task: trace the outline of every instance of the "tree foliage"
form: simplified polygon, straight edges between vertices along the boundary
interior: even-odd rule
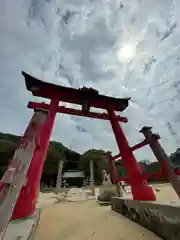
[[[102,170],[108,170],[108,161],[106,152],[102,150],[91,149],[82,154],[82,155],[80,159],[80,168],[84,170],[85,174],[85,175],[88,179],[90,176],[90,162],[92,159],[94,167],[94,172],[95,182],[96,184],[100,184],[102,181]]]
[[[13,154],[16,147],[16,146],[17,145],[12,142],[8,140],[4,139],[0,139],[0,166],[5,166],[9,164],[9,161]]]
[[[63,171],[70,169],[80,169],[84,170],[86,178],[90,178],[90,160],[92,160],[94,165],[94,170],[95,180],[96,184],[100,184],[102,181],[102,170],[108,170],[108,161],[106,152],[102,150],[91,149],[82,154],[82,155],[67,148],[60,142],[52,141],[49,146],[49,148],[43,170],[42,178],[41,180],[46,183],[53,182],[55,184],[58,169],[59,161],[62,160],[64,161],[64,166]],[[14,152],[20,141],[20,136],[16,136],[11,134],[0,133],[0,178],[1,178],[8,165],[11,158]],[[151,173],[159,171],[161,166],[158,162],[153,162],[149,160],[145,160],[140,162],[141,169],[145,173]],[[180,147],[175,152],[170,155],[169,158],[171,162],[173,167],[177,169],[180,168]],[[126,177],[126,171],[122,163],[123,162],[118,162],[114,165],[116,165],[117,172],[119,177]]]
[[[56,181],[59,162],[61,160],[65,161],[64,164],[64,170],[76,168],[76,166],[78,166],[80,158],[80,154],[70,150],[63,145],[63,144],[58,142],[52,141],[50,143],[46,159],[43,170],[42,177],[43,182],[47,183]],[[1,178],[9,163],[9,161],[13,155],[15,149],[17,148],[20,141],[20,137],[10,134],[6,134],[0,133],[0,178]],[[72,164],[71,160],[75,161]]]
[[[170,159],[172,164],[174,168],[178,168],[179,170],[180,166],[180,148],[176,148],[178,149],[173,153],[170,155]]]

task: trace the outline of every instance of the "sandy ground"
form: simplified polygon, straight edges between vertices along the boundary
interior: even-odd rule
[[[175,192],[171,186],[171,185],[167,183],[165,184],[156,184],[152,185],[152,187],[155,193],[157,201],[179,201],[179,199]],[[57,202],[57,198],[55,194],[52,192],[48,192],[50,193],[40,193],[39,199],[38,201],[40,206],[46,205],[53,204]],[[71,196],[66,199],[77,201],[85,199],[87,196],[83,193],[86,192],[87,194],[91,192],[89,189],[81,190],[83,189],[78,189],[74,188],[76,189],[71,189],[68,194],[69,196]],[[130,189],[129,187],[126,187],[127,192],[129,192],[128,194],[124,194],[125,197],[127,197],[131,196]],[[97,187],[96,190],[96,197],[98,196],[101,191]],[[161,191],[156,191],[156,189],[159,190]],[[105,189],[108,189],[106,186]],[[103,192],[103,187],[102,190]]]
[[[101,207],[97,204],[96,200],[87,200],[89,201],[64,202],[57,204],[45,206],[45,204],[42,208],[42,213],[40,222],[35,236],[35,240],[50,240],[48,239],[57,240],[85,240],[83,239],[89,240],[91,239],[96,240],[104,239],[102,240],[127,240],[131,239],[136,240],[156,240],[161,239],[151,232],[122,216],[114,212],[108,207]]]
[[[39,200],[42,210],[40,222],[35,236],[35,240],[50,240],[48,239],[56,240],[62,239],[72,240],[97,239],[110,240],[108,239],[117,240],[127,240],[131,239],[138,240],[152,240],[161,239],[153,233],[115,212],[111,211],[110,207],[100,207],[97,203],[95,199],[87,200],[87,195],[82,192],[84,191],[77,189],[72,189],[69,194],[68,201],[64,201],[58,202],[54,193],[40,194]],[[169,184],[157,184],[153,186],[158,201],[176,201],[178,198],[172,188]],[[99,189],[96,189],[98,195]],[[155,191],[157,188],[161,191]]]
[[[156,199],[159,201],[179,201],[179,199],[176,193],[170,184],[166,183],[167,184],[156,184],[152,185],[152,186],[155,192],[156,196]],[[155,191],[157,189],[161,190],[159,192]]]

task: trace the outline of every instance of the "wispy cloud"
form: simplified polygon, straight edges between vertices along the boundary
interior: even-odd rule
[[[138,131],[143,125],[148,124],[152,125],[155,131],[159,132],[162,137],[162,142],[168,153],[175,150],[179,143],[179,108],[180,102],[179,93],[180,29],[179,22],[180,1],[159,0],[140,1],[130,0],[123,1],[101,0],[97,1],[89,0],[64,0],[59,1],[53,0],[43,1],[27,0],[29,1],[17,0],[13,1],[7,0],[0,3],[0,29],[1,33],[0,46],[0,71],[1,75],[0,102],[1,110],[0,131],[22,134],[31,115],[31,111],[26,108],[26,104],[32,97],[25,89],[23,79],[20,73],[22,69],[44,80],[67,86],[79,87],[83,85],[90,86],[98,89],[101,93],[120,97],[132,96],[132,101],[128,110],[123,114],[129,117],[129,125],[122,125],[132,145],[143,138]],[[52,138],[59,140],[69,146],[74,142],[73,146],[74,150],[83,151],[92,147],[102,148],[117,151],[116,145],[109,123],[96,120],[90,120],[82,118],[78,121],[75,117],[58,115]],[[135,56],[129,61],[122,61],[118,57],[118,50],[126,44],[132,44],[135,49]],[[139,159],[151,156],[146,150],[142,150],[137,155]]]

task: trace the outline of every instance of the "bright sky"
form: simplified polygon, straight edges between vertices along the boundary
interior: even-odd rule
[[[180,25],[180,0],[128,0],[124,1],[114,0],[22,0],[7,0],[0,2],[0,72],[1,76],[0,101],[0,131],[18,134],[22,134],[33,112],[25,107],[28,101],[33,99],[26,90],[21,73],[21,69],[43,80],[77,88],[83,85],[98,89],[100,93],[118,97],[132,97],[130,107],[122,114],[129,117],[129,125],[123,125],[131,146],[144,138],[138,131],[143,125],[152,125],[155,132],[159,132],[162,138],[162,143],[168,153],[175,150],[179,145],[180,134],[179,130],[180,118],[179,108],[180,104],[180,82],[179,78],[180,72]],[[109,123],[90,119],[59,115],[56,120],[52,138],[77,151],[82,152],[90,148],[99,148],[112,151],[117,154],[117,147]],[[139,160],[146,158],[154,159],[147,147],[136,153]]]

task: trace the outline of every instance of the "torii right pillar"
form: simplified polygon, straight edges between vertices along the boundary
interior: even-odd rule
[[[139,165],[136,160],[125,136],[122,129],[121,128],[116,116],[114,110],[111,106],[108,106],[107,110],[111,124],[114,133],[118,146],[119,150],[121,154],[123,163],[126,169],[128,180],[131,186],[132,195],[134,200],[145,200],[149,201],[156,200],[156,198],[152,188],[148,185],[147,181],[143,178],[143,175]]]

